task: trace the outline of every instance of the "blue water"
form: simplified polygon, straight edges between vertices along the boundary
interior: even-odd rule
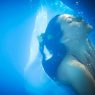
[[[47,7],[49,12],[49,16],[52,16],[55,12],[56,9],[58,8],[57,5],[52,6],[49,8],[48,4],[52,3],[51,2],[51,0],[39,1],[41,0],[0,0],[0,44],[0,95],[63,95],[63,93],[66,95],[74,95],[70,88],[64,87],[63,86],[64,90],[56,85],[52,80],[48,78],[48,77],[42,69],[41,65],[38,65],[39,61],[40,60],[36,60],[34,65],[30,66],[30,67],[26,74],[24,74],[24,69],[28,61],[30,50],[29,52],[30,47],[31,39],[35,21],[38,10],[40,7],[42,2],[42,5]],[[95,16],[94,18],[95,12],[92,11],[93,8],[94,10],[93,4],[94,0],[92,0],[92,4],[89,0],[84,1],[80,0],[79,1],[81,2],[77,6],[75,2],[79,0],[77,0],[73,0],[72,2],[69,0],[61,0],[74,11],[76,8],[76,14],[77,12],[81,12],[79,14],[82,16],[95,27],[94,20],[95,22]],[[93,29],[93,33],[90,36],[90,38],[95,45],[95,33]],[[69,13],[68,12],[72,13],[72,11],[71,10],[67,10],[65,12]],[[56,2],[59,0],[53,0],[53,2],[56,1]],[[59,9],[61,10],[56,12],[60,12],[63,9]],[[90,7],[89,8],[89,3],[92,6]],[[40,75],[40,80],[39,78]]]

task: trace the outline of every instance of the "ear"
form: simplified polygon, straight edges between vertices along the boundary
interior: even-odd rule
[[[60,43],[65,44],[70,41],[70,39],[65,37],[63,37],[60,39]]]

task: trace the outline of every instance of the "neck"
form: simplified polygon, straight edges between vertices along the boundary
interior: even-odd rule
[[[70,53],[78,53],[82,51],[88,47],[87,42],[87,40],[79,39],[81,40],[68,40],[65,44],[66,47]]]

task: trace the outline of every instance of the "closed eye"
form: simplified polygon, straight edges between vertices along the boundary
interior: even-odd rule
[[[70,17],[69,16],[66,20],[67,23],[72,23],[73,19]]]

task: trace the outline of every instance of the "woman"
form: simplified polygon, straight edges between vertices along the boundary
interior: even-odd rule
[[[63,85],[67,85],[73,88],[78,95],[95,95],[95,78],[94,80],[95,72],[95,59],[94,61],[95,55],[95,49],[87,38],[92,29],[92,26],[86,23],[82,18],[67,14],[61,14],[63,15],[58,15],[56,16],[50,21],[44,34],[41,35],[40,47],[40,51],[41,51],[43,57],[42,64],[47,74],[55,81],[59,82]],[[44,50],[44,48],[45,46],[52,55],[52,57],[47,60],[46,61],[46,56]]]

